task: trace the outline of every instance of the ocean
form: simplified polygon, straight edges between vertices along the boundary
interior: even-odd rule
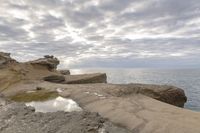
[[[200,111],[200,69],[131,69],[127,68],[123,69],[119,68],[92,68],[88,69],[72,69],[71,72],[73,74],[91,73],[100,72],[104,72],[107,74],[108,82],[111,83],[135,83],[156,84],[162,84],[173,85],[182,88],[185,92],[188,99],[186,105],[185,103],[185,108],[190,109],[196,111]]]

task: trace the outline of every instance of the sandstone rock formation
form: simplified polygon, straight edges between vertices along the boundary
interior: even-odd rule
[[[29,62],[33,65],[41,65],[46,67],[50,70],[55,70],[56,69],[58,64],[59,64],[59,60],[53,56],[46,55],[46,56],[43,57],[45,58],[42,58]]]
[[[199,125],[200,117],[199,112],[194,112],[189,110],[163,103],[148,96],[146,96],[132,88],[133,89],[128,89],[130,85],[104,84],[106,83],[88,84],[59,84],[48,82],[34,81],[36,82],[25,82],[22,84],[16,84],[7,90],[3,92],[7,98],[12,95],[16,95],[19,91],[24,92],[34,90],[36,85],[44,88],[50,91],[55,91],[59,88],[63,89],[59,93],[60,96],[73,99],[85,110],[92,112],[97,112],[103,117],[120,126],[124,127],[134,133],[136,132],[141,133],[178,133],[186,133],[190,132],[195,133],[199,133],[200,131]],[[158,86],[156,87],[162,91],[162,89]],[[12,91],[15,90],[16,92]]]
[[[70,70],[59,70],[60,74],[65,75],[70,75]]]
[[[61,75],[51,75],[43,78],[45,82],[46,81],[47,81],[55,83],[63,83],[65,81],[65,77]]]
[[[93,74],[89,74],[73,75],[68,75],[62,76],[64,75],[51,75],[43,78],[45,82],[46,81],[52,82],[56,83],[69,84],[82,84],[97,83],[106,83],[107,81],[107,77],[105,73],[95,73]]]
[[[10,59],[10,55],[2,54],[3,56],[1,65],[5,66],[0,71],[0,93],[6,97],[4,98],[0,98],[0,132],[7,133],[15,131],[18,132],[43,132],[47,131],[52,132],[64,132],[64,130],[70,132],[89,132],[87,127],[91,127],[91,132],[99,132],[99,128],[95,128],[97,123],[100,128],[102,124],[98,122],[102,117],[107,118],[106,122],[111,123],[106,125],[103,121],[104,128],[109,127],[105,132],[107,131],[111,133],[129,133],[129,129],[131,132],[146,133],[163,133],[167,132],[172,133],[186,133],[190,132],[195,133],[200,133],[200,113],[181,108],[187,99],[183,90],[174,86],[160,85],[132,84],[108,84],[106,80],[106,74],[94,74],[72,75],[63,75],[56,68],[59,63],[58,59],[51,56],[46,56],[43,58],[33,61],[22,63],[15,63],[15,61],[10,61],[6,62],[5,60]],[[27,93],[33,91],[41,91],[40,89],[36,90],[38,88],[45,88],[41,90],[47,92],[56,92],[61,96],[75,100],[84,110],[91,112],[97,112],[102,116],[94,117],[90,116],[94,113],[90,113],[87,115],[83,115],[85,111],[80,113],[69,113],[59,112],[43,114],[44,113],[35,113],[32,109],[27,107],[22,104],[11,102],[11,103],[1,99],[9,98],[22,93]],[[83,117],[85,117],[87,125],[79,124],[83,122]],[[50,82],[43,81],[45,80],[50,81]]]
[[[65,83],[70,84],[81,84],[96,83],[107,83],[107,77],[105,73],[96,73],[92,74],[88,74],[74,75],[66,75],[65,77],[65,81],[66,79]]]
[[[126,94],[124,95],[128,95],[136,92],[137,93],[143,94],[145,95],[166,103],[181,107],[184,107],[185,102],[186,104],[187,98],[183,90],[174,86],[165,85],[161,85],[139,84],[128,84],[126,88]]]
[[[0,92],[7,88],[11,85],[24,80],[40,80],[44,77],[49,75],[58,74],[59,74],[56,70],[57,65],[59,64],[59,60],[58,59],[53,57],[54,56],[45,56],[45,58],[43,58],[33,61],[28,62],[20,63],[15,60],[11,58],[9,53],[0,52]]]
[[[16,61],[10,57],[10,53],[8,53],[0,52],[0,68],[7,66],[12,63],[16,63]]]

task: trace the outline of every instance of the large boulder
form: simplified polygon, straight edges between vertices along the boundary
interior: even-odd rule
[[[107,83],[107,77],[105,73],[96,73],[92,74],[88,74],[72,75],[52,75],[44,77],[43,80],[46,81],[54,83],[70,84],[83,84],[98,83]]]
[[[10,57],[10,53],[8,53],[0,52],[0,68],[2,68],[6,66],[7,66],[12,63],[16,63],[16,60],[15,60]]]
[[[93,74],[88,74],[72,75],[66,75],[65,78],[66,79],[65,83],[68,84],[81,84],[96,83],[107,83],[107,77],[105,73],[95,73]]]
[[[29,62],[30,63],[33,65],[39,65],[47,67],[49,70],[53,70],[57,69],[58,64],[60,63],[58,59],[56,57],[47,55],[45,56],[43,57],[45,58],[42,58]]]
[[[187,98],[183,90],[179,88],[172,86],[165,85],[160,87],[161,89],[144,88],[139,90],[139,92],[143,94],[151,97],[160,101],[162,101],[166,103],[176,105],[174,106],[184,107],[185,102],[186,104]],[[162,89],[163,87],[163,91]]]
[[[119,95],[126,95],[134,93],[139,93],[150,97],[163,102],[177,106],[182,107],[184,107],[185,102],[186,104],[187,98],[183,90],[177,87],[168,85],[160,85],[142,84],[128,84],[127,86],[126,84],[126,89],[120,91]]]

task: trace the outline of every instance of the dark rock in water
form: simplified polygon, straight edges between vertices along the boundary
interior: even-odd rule
[[[65,77],[61,75],[49,75],[51,76],[44,77],[43,80],[46,81],[52,82],[55,83],[63,83],[65,81]]]
[[[0,68],[2,68],[10,64],[14,63],[18,62],[10,57],[10,53],[8,53],[0,52]]]
[[[60,73],[64,75],[70,75],[70,70],[59,70]]]
[[[34,65],[40,65],[48,67],[49,70],[53,70],[57,69],[57,65],[60,63],[58,59],[53,56],[47,56],[47,55],[43,57],[45,58],[41,58],[33,61],[28,62]]]

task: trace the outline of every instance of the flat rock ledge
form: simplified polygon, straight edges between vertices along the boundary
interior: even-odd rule
[[[96,73],[92,74],[88,74],[74,75],[52,75],[44,77],[43,80],[46,81],[55,83],[68,84],[84,84],[99,83],[107,83],[107,77],[105,73]]]
[[[92,74],[88,74],[74,75],[69,75],[65,76],[65,81],[66,79],[65,83],[68,84],[83,84],[98,83],[107,83],[107,75],[104,73],[96,73]]]

